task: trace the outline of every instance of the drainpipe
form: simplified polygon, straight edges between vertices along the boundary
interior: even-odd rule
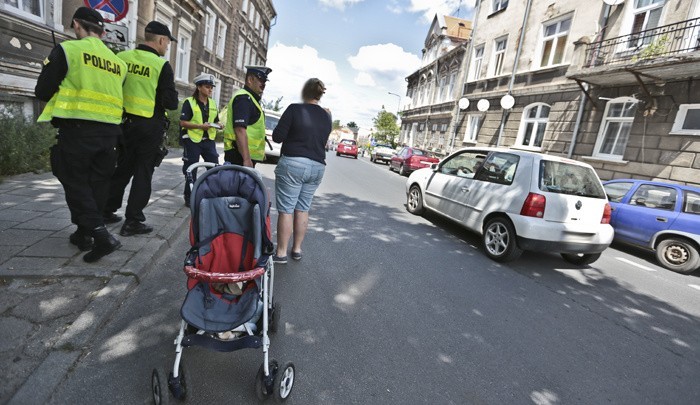
[[[525,33],[525,30],[530,11],[531,10],[532,0],[528,0],[522,24],[521,33],[515,59],[513,65],[513,67],[507,94],[511,93],[514,83],[515,77],[517,72],[517,68],[520,55],[522,50]],[[501,122],[499,128],[499,130],[496,147],[500,146],[502,136],[504,128],[506,118],[507,118],[508,113],[505,109],[502,114]]]
[[[589,88],[588,83],[583,83],[584,90],[581,91],[580,97],[580,101],[576,119],[571,141],[567,156],[567,158],[571,158],[573,154],[577,139],[585,107],[586,101],[586,92]]]

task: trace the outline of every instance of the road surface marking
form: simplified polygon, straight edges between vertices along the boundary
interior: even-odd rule
[[[616,257],[616,259],[623,262],[634,266],[639,268],[650,272],[654,272],[657,271],[657,270],[637,263],[627,259],[619,257]]]
[[[700,290],[700,286],[699,285],[689,284],[688,286],[697,290]]]

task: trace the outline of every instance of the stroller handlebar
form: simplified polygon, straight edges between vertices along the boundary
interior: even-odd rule
[[[264,274],[267,268],[263,267],[257,267],[251,270],[242,272],[232,273],[216,273],[200,270],[192,266],[186,265],[184,268],[184,272],[191,278],[206,282],[227,283],[233,283],[253,280],[258,278]]]
[[[188,167],[186,171],[188,172],[186,173],[191,173],[201,167],[208,168],[212,168],[218,165],[216,163],[204,162],[196,162],[189,166]]]

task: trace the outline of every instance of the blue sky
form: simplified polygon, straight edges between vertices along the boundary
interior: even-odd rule
[[[389,111],[396,112],[400,98],[387,93],[392,92],[404,96],[406,89],[405,76],[419,68],[421,52],[426,36],[436,12],[467,18],[471,16],[474,0],[454,0],[273,0],[278,16],[275,25],[271,28],[267,65],[273,69],[263,99],[272,101],[283,95],[283,105],[299,101],[299,94],[304,81],[311,77],[318,77],[326,83],[327,91],[320,104],[331,109],[333,116],[344,124],[354,120],[361,128],[361,133],[371,128],[373,118],[383,106]]]

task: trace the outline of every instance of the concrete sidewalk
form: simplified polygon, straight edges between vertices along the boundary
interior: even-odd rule
[[[188,229],[189,211],[183,204],[184,177],[181,171],[181,150],[173,150],[155,171],[151,200],[145,211],[148,223],[154,227],[152,234],[127,237],[117,235],[123,222],[107,226],[123,244],[122,248],[92,264],[85,263],[81,257],[85,254],[69,243],[68,237],[74,230],[61,185],[51,173],[19,175],[5,178],[0,185],[0,315],[0,404],[38,404],[46,402],[56,386],[79,358],[90,339],[165,251],[170,248],[170,242]],[[123,208],[117,213],[123,217]]]

